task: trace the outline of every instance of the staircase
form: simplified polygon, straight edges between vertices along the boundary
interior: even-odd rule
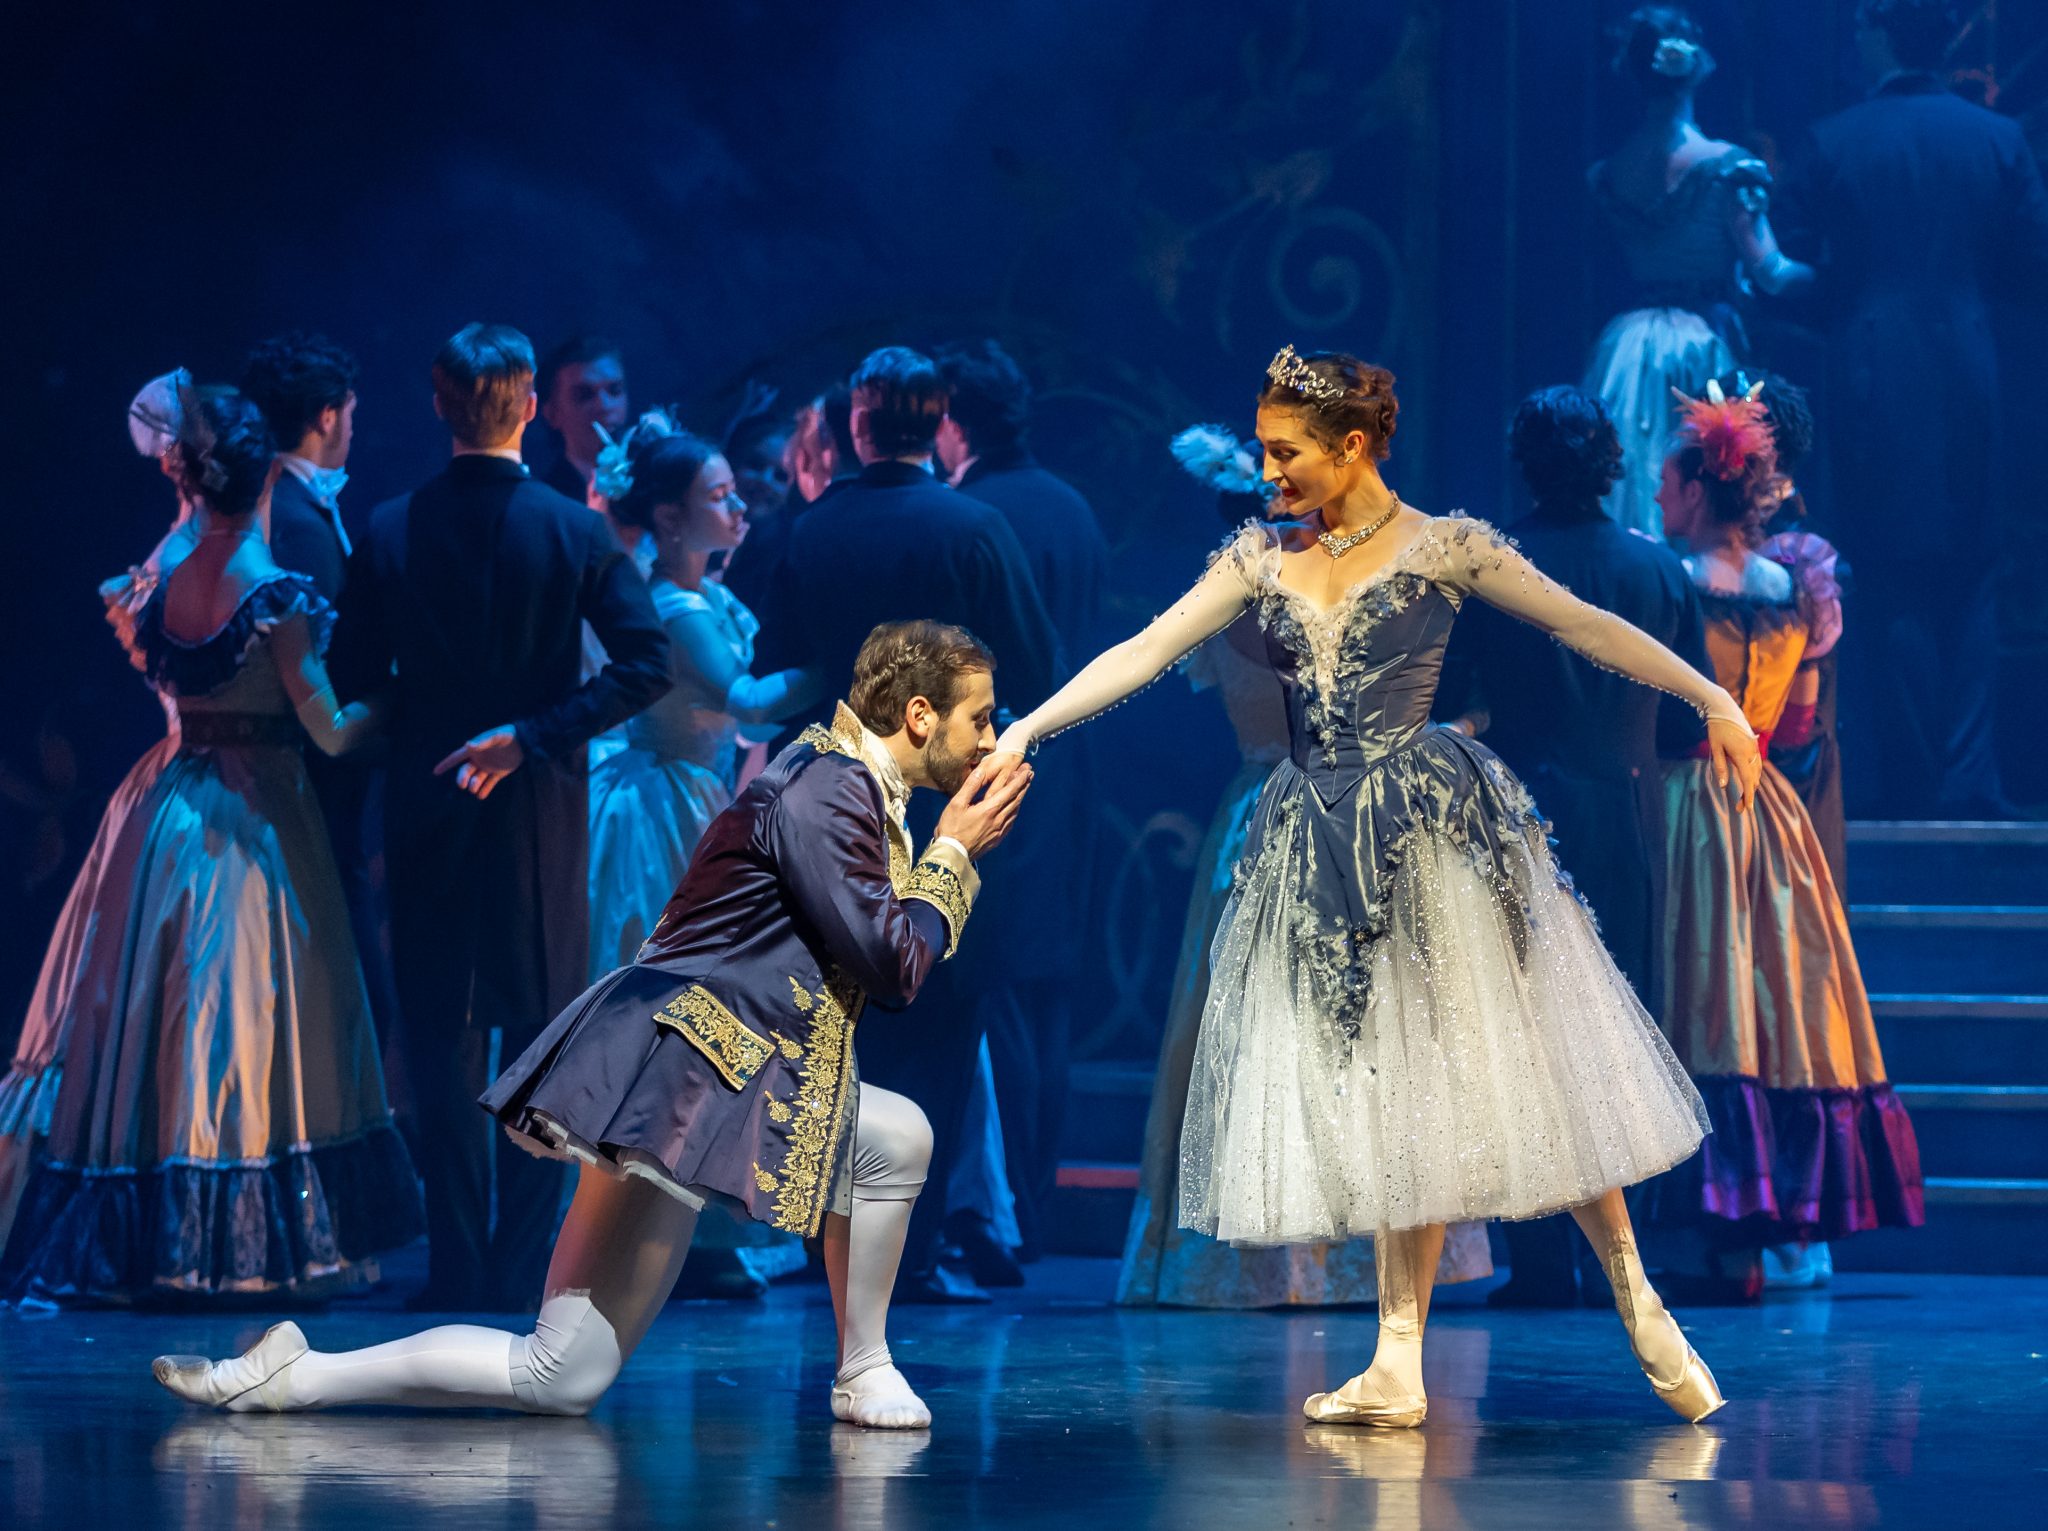
[[[1843,1269],[2048,1275],[2048,824],[1873,822],[1850,825],[1850,921],[1891,1077],[1915,1124],[1927,1181],[1927,1226],[1857,1235],[1834,1246],[1836,1264]],[[1057,1253],[1119,1255],[1136,1186],[1152,1069],[1148,1061],[1083,1063],[1074,1068],[1052,1249]]]
[[[2048,825],[1945,822],[1869,822],[1849,825],[1851,925],[1891,1078],[1916,1127],[1927,1184],[1927,1227],[1860,1235],[1834,1246],[1835,1262],[1844,1269],[2048,1275]]]

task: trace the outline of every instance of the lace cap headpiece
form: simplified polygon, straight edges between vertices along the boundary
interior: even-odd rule
[[[179,438],[183,414],[182,394],[193,385],[191,374],[181,367],[153,379],[140,389],[129,406],[128,423],[131,439],[138,453],[146,457],[160,457],[176,445]]]
[[[1343,387],[1324,378],[1315,372],[1309,362],[1302,358],[1291,344],[1278,352],[1269,365],[1267,375],[1271,384],[1301,393],[1312,405],[1319,407],[1341,401],[1345,393]]]
[[[1684,441],[1701,447],[1706,472],[1725,482],[1735,481],[1757,458],[1775,459],[1775,447],[1766,408],[1760,400],[1764,385],[1761,380],[1733,398],[1727,396],[1717,380],[1707,381],[1704,399],[1695,399],[1675,387],[1672,391],[1680,406],[1680,436]]]
[[[608,501],[616,501],[630,492],[633,482],[632,450],[635,444],[677,434],[681,428],[671,409],[657,407],[647,411],[615,441],[601,423],[594,426],[602,443],[594,465],[593,488]]]

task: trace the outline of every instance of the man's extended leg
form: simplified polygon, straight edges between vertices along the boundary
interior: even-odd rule
[[[839,1330],[839,1364],[832,1395],[833,1414],[844,1421],[882,1428],[922,1428],[930,1424],[930,1412],[893,1365],[887,1342],[887,1313],[915,1202],[930,1166],[932,1139],[929,1125],[916,1104],[904,1097],[863,1083],[857,1111],[851,1216],[827,1216],[824,1232],[824,1257]]]

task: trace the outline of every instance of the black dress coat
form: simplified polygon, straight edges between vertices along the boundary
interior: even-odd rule
[[[384,688],[393,704],[385,827],[395,969],[408,1027],[502,1027],[521,1046],[582,988],[588,973],[587,740],[644,708],[669,687],[668,645],[644,583],[600,517],[527,477],[522,464],[485,455],[463,455],[412,495],[378,506],[350,564],[349,587],[334,645],[334,674],[351,695]],[[515,726],[527,758],[485,801],[432,774],[434,765],[476,734],[506,724]],[[581,682],[583,623],[588,622],[610,657],[602,672]]]
[[[2000,408],[1994,304],[2002,295],[2038,302],[2048,286],[2048,195],[2020,124],[1955,96],[1932,74],[1899,73],[1870,97],[1818,123],[1792,166],[1783,198],[1788,240],[1819,247],[1830,351],[1826,394],[1819,402],[1833,477],[1827,533],[1857,571],[1858,601],[1842,647],[1851,786],[1860,811],[1896,817],[1971,817],[2004,811],[1993,739],[1998,564],[1985,550],[1996,542]]]
[[[1490,717],[1483,738],[1523,781],[1553,828],[1559,861],[1593,909],[1608,949],[1653,1017],[1662,1012],[1661,946],[1666,858],[1659,756],[1684,754],[1704,740],[1704,726],[1690,708],[1632,680],[1599,668],[1535,628],[1480,602],[1467,602],[1451,642],[1444,695],[1453,706],[1475,704]],[[1698,594],[1676,553],[1614,523],[1595,503],[1540,507],[1509,530],[1532,563],[1584,600],[1632,623],[1711,677]]]

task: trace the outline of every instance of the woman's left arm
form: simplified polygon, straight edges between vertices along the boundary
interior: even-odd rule
[[[1747,810],[1762,770],[1756,736],[1736,702],[1723,688],[1626,620],[1582,600],[1538,569],[1489,526],[1467,520],[1450,533],[1446,575],[1451,584],[1548,633],[1596,665],[1684,699],[1706,720],[1716,779],[1724,785],[1732,778],[1740,784],[1742,807]]]
[[[316,648],[308,619],[303,613],[295,613],[282,619],[271,631],[271,639],[281,679],[303,726],[317,747],[330,757],[347,753],[367,741],[379,728],[378,706],[374,699],[343,704],[338,703],[323,658]]]

